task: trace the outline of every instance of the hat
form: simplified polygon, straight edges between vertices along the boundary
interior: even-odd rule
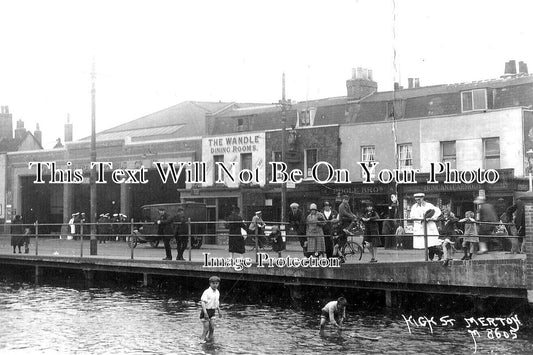
[[[349,196],[347,195],[343,195],[342,197],[343,201],[344,199],[348,199],[349,201]]]
[[[485,202],[486,200],[487,199],[483,196],[477,196],[474,201],[475,204],[479,204]]]
[[[330,206],[330,203],[327,201],[326,201],[322,204],[325,206]]]
[[[311,203],[309,209],[312,210],[317,210],[317,205],[315,203]]]
[[[432,218],[435,214],[435,210],[433,209],[428,209],[424,214],[424,218]]]
[[[209,278],[209,282],[211,283],[212,282],[220,282],[220,278],[217,276],[213,276]]]
[[[256,211],[255,214],[260,214],[263,212],[260,210],[258,211]]]
[[[290,204],[290,207],[293,208],[298,208],[299,206],[299,204],[295,202],[294,202]]]
[[[425,197],[425,194],[423,193],[415,193],[413,196],[416,198],[421,197]]]

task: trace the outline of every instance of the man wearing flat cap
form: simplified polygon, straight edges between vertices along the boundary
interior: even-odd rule
[[[439,261],[442,256],[442,251],[438,252],[434,248],[442,243],[438,240],[439,233],[435,222],[441,214],[441,210],[432,204],[424,200],[426,194],[422,193],[416,193],[414,196],[416,203],[411,207],[410,218],[415,220],[413,223],[413,249],[425,249],[424,240],[424,227],[422,220],[427,221],[427,231],[428,249],[435,251],[430,253],[430,260],[436,251],[438,255],[439,255]]]
[[[304,216],[302,211],[299,207],[299,203],[294,202],[290,204],[290,209],[287,215],[287,221],[289,224],[289,233],[300,235],[299,240],[301,247],[305,256],[307,253],[307,238],[305,237],[306,231],[305,232],[306,226]]]

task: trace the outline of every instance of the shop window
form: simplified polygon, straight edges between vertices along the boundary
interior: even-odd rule
[[[223,163],[224,161],[224,156],[222,155],[215,155],[213,156],[214,166],[214,183],[219,180],[219,169],[216,163],[218,162]],[[221,176],[222,178],[222,182],[224,179],[223,172]]]
[[[462,112],[465,112],[481,110],[487,110],[487,100],[486,89],[477,89],[475,90],[465,91],[461,93],[461,102]]]
[[[275,162],[282,162],[282,152],[280,151],[273,152],[275,151],[272,152],[272,161]],[[283,173],[279,172],[278,171],[276,178],[278,180],[282,180],[283,178]]]
[[[398,145],[398,168],[401,170],[406,170],[413,169],[412,147],[411,143],[407,144],[402,144]]]
[[[455,169],[456,167],[456,142],[454,141],[445,141],[441,142],[441,162],[444,163],[450,163],[450,167]]]
[[[309,150],[305,150],[304,163],[304,167],[305,177],[310,177],[312,176],[311,172],[313,167],[318,161],[318,150],[316,149],[307,149]]]
[[[500,148],[499,137],[495,137],[493,138],[487,138],[483,139],[483,165],[484,169],[500,169]]]

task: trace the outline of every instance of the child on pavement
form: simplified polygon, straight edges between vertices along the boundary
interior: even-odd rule
[[[219,306],[219,302],[220,294],[218,289],[220,282],[220,278],[217,276],[213,276],[209,278],[210,287],[204,291],[201,298],[201,302],[202,310],[200,316],[200,318],[203,324],[203,331],[200,340],[204,341],[208,341],[212,339],[214,334],[214,319],[213,319],[216,309],[220,318],[222,318]]]

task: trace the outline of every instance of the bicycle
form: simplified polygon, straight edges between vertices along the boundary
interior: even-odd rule
[[[261,241],[257,244],[258,248],[258,251],[272,251],[272,243],[273,245],[271,238],[268,237],[263,235],[259,235],[259,241]],[[255,240],[256,236],[252,235],[247,238],[246,244],[246,251],[255,251],[256,247],[256,243]]]
[[[341,255],[345,258],[351,257],[355,257],[357,260],[361,260],[364,252],[364,248],[356,242],[352,241],[346,241],[342,247],[340,249]]]

